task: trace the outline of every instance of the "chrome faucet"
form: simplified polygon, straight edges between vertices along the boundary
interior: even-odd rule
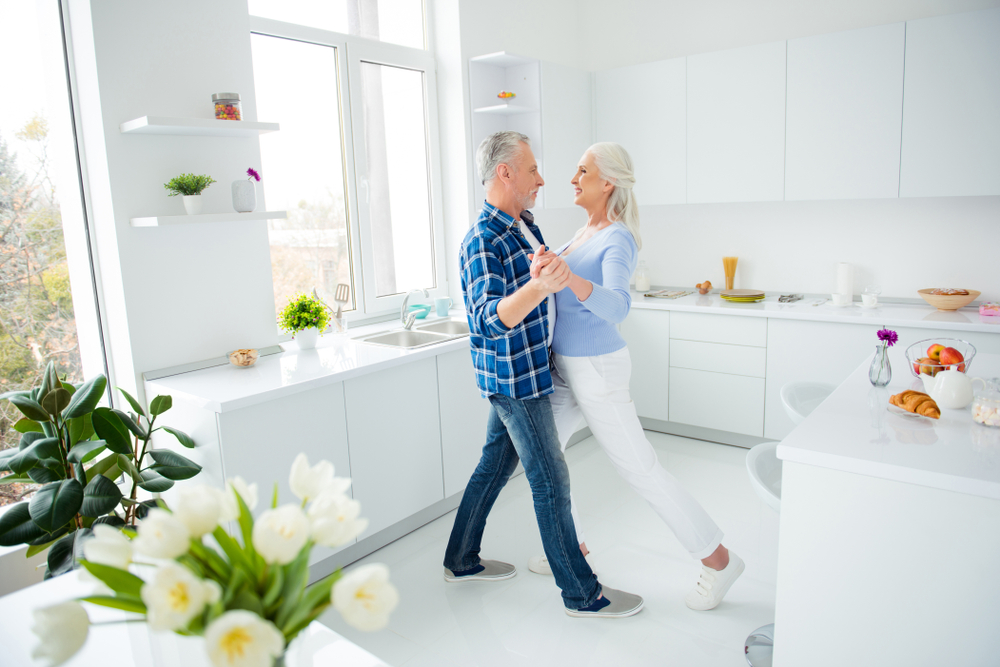
[[[429,294],[427,290],[423,288],[412,290],[406,294],[401,306],[400,318],[405,330],[410,330],[416,318],[417,312],[409,313],[407,309],[409,297],[415,293],[421,293],[425,298],[429,298]]]

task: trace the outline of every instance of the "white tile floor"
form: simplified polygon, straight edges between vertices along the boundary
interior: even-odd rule
[[[673,665],[705,667],[745,665],[742,642],[753,629],[773,621],[778,516],[757,498],[747,478],[744,449],[647,432],[662,462],[703,505],[727,535],[723,541],[746,561],[746,570],[719,607],[706,613],[689,610],[681,600],[696,578],[698,567],[650,508],[618,476],[594,439],[588,439],[567,450],[573,488],[582,516],[592,560],[603,584],[643,595],[647,606],[636,616],[624,619],[577,619],[566,616],[553,578],[536,575],[527,569],[528,556],[543,553],[526,480],[523,475],[509,481],[489,518],[481,555],[516,564],[518,576],[504,582],[448,584],[442,578],[442,557],[454,519],[454,511],[356,563],[386,562],[402,599],[387,628],[371,634],[349,628],[334,610],[318,619],[394,667],[549,667],[598,665],[635,667]]]

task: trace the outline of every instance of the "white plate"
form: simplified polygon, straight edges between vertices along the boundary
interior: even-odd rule
[[[860,306],[861,308],[870,309],[874,309],[878,308],[879,304],[867,305],[866,305],[862,303]]]
[[[893,404],[887,404],[887,411],[893,414],[901,416],[926,420],[934,422],[940,421],[941,420],[908,411]]]

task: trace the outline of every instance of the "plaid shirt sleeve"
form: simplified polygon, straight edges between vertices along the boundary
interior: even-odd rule
[[[495,247],[486,241],[482,235],[475,235],[469,239],[463,249],[462,258],[462,268],[466,291],[468,317],[472,333],[493,340],[505,337],[510,331],[499,318],[497,311],[499,301],[507,296],[505,275],[499,253]]]

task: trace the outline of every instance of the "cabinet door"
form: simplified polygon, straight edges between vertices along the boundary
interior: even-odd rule
[[[688,56],[687,61],[687,203],[697,203],[764,201],[779,201],[783,200],[785,115],[786,42],[775,42],[726,51]]]
[[[259,500],[256,515],[269,508],[273,484],[278,482],[279,504],[298,503],[289,486],[289,474],[292,462],[300,452],[306,454],[311,466],[322,460],[332,461],[337,477],[352,477],[348,442],[343,383],[337,383],[219,415],[219,429],[225,477],[241,476],[249,483],[257,483]],[[346,544],[335,550],[316,546],[309,557],[311,564],[320,561],[350,544]],[[370,516],[363,503],[361,516]]]
[[[543,177],[546,181],[545,208],[574,208],[574,194],[570,181],[575,173],[578,162],[583,153],[593,142],[592,93],[592,73],[546,62],[541,64],[542,132],[543,147],[538,151],[544,167]]]
[[[674,422],[759,437],[763,436],[765,379],[720,373],[679,368],[670,368],[670,414]]]
[[[686,203],[686,82],[685,57],[597,72],[595,80],[595,142],[610,141],[620,143],[632,157],[637,178],[635,190],[638,201],[643,205]]]
[[[468,351],[462,350],[437,356],[438,391],[441,419],[441,445],[444,481],[444,496],[448,497],[463,490],[476,467],[480,458],[485,440],[486,426],[490,405],[487,399],[481,397],[475,378],[471,357]]]
[[[440,427],[435,358],[431,357],[345,381],[346,404],[349,417],[348,428],[354,496],[362,504],[362,514],[370,520],[369,536],[443,499],[443,486]]]
[[[670,311],[641,310],[633,309],[621,324],[620,331],[627,343],[632,361],[632,371],[630,385],[630,393],[639,416],[668,422],[669,331]]]
[[[898,196],[900,143],[903,97],[903,65],[905,24],[898,23],[863,29],[791,40],[788,44],[788,54],[785,200],[801,200],[894,198]]]
[[[981,11],[907,21],[901,158],[900,197],[1000,195],[1000,37],[1000,8]]]

